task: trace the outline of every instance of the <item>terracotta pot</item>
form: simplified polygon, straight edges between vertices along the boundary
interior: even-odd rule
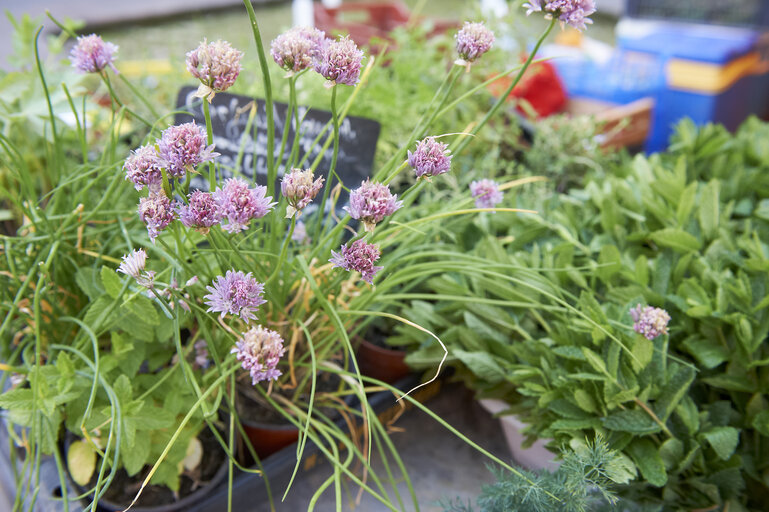
[[[549,439],[538,439],[530,448],[523,448],[522,444],[526,436],[521,432],[527,425],[514,415],[498,416],[513,460],[519,465],[530,470],[537,470],[546,469],[551,471],[557,469],[561,463],[555,460],[555,455],[546,448]],[[509,408],[508,404],[502,400],[492,399],[481,399],[480,404],[491,414],[496,415]]]
[[[409,374],[411,372],[405,361],[406,351],[395,350],[378,346],[361,338],[357,338],[356,342],[358,346],[356,353],[357,360],[362,374],[385,382],[389,384],[393,383]]]
[[[253,422],[241,418],[241,422],[243,426],[244,430],[260,459],[263,459],[298,441],[299,430],[295,426],[290,424],[280,425],[275,425]]]

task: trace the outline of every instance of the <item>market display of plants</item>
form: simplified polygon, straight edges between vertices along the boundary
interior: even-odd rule
[[[119,70],[118,48],[96,34],[77,36],[72,25],[53,20],[63,30],[48,62],[40,60],[38,28],[29,40],[29,19],[18,25],[29,69],[4,76],[0,141],[4,206],[13,216],[15,232],[2,235],[2,393],[0,403],[18,467],[14,510],[33,509],[37,500],[57,499],[39,495],[40,463],[43,456],[55,459],[64,508],[78,498],[88,510],[172,505],[184,511],[224,479],[230,508],[236,470],[260,474],[260,456],[244,427],[252,417],[259,423],[277,419],[294,426],[298,465],[307,444],[312,442],[333,466],[333,475],[315,492],[310,507],[329,489],[339,510],[347,479],[393,511],[405,507],[396,485],[408,473],[366,399],[371,383],[427,410],[402,391],[360,374],[350,339],[373,317],[384,317],[430,332],[411,320],[385,311],[393,308],[392,295],[436,275],[456,270],[454,261],[437,258],[428,239],[446,219],[494,211],[510,217],[522,210],[487,205],[456,208],[469,192],[453,190],[455,202],[430,202],[420,198],[426,191],[451,185],[452,162],[501,108],[505,99],[491,100],[466,131],[432,133],[434,124],[489,84],[472,78],[472,68],[493,45],[495,35],[482,23],[466,23],[455,35],[455,53],[435,65],[443,81],[385,162],[364,182],[342,184],[336,174],[341,120],[371,76],[382,72],[377,56],[366,55],[347,37],[331,38],[314,29],[294,28],[276,38],[265,52],[252,4],[244,1],[256,45],[245,53],[223,41],[204,41],[186,54],[187,73],[201,82],[197,93],[206,115],[206,125],[177,124]],[[259,67],[267,105],[267,173],[264,185],[243,176],[223,177],[213,142],[208,101],[231,87],[245,66]],[[318,169],[298,157],[297,141],[274,138],[272,66],[278,65],[289,87],[289,119],[300,122],[295,90],[304,81],[321,81],[332,115],[324,136],[334,151],[330,169]],[[377,474],[368,465],[373,449],[398,473]],[[483,450],[432,413],[433,417],[499,464],[533,484],[533,480]],[[69,36],[74,39],[67,70],[55,52]],[[513,75],[512,89],[533,58],[495,76]],[[490,181],[470,191],[480,197],[498,193]],[[362,437],[350,436],[340,420],[362,425]],[[342,186],[351,193],[342,215],[336,201]],[[420,508],[415,491],[409,483],[409,506]],[[209,187],[190,188],[194,176],[200,176]],[[396,195],[389,186],[397,177],[404,186]],[[538,41],[539,46],[558,21],[554,18]]]

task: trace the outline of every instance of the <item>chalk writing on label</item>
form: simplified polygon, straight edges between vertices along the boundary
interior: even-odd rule
[[[267,164],[267,126],[266,105],[264,100],[219,92],[210,105],[211,120],[215,149],[220,155],[215,159],[219,180],[241,174],[249,178],[256,176],[258,184],[266,184]],[[347,187],[354,188],[371,175],[377,141],[381,128],[378,122],[363,118],[347,116],[340,125],[340,144],[335,172]],[[298,111],[300,122],[298,145],[298,161],[305,159],[304,168],[308,168],[320,154],[331,128],[327,128],[323,136],[317,138],[332,118],[331,112],[299,106]],[[275,101],[273,108],[275,133],[274,150],[275,159],[278,164],[278,180],[282,176],[290,154],[296,131],[294,115],[287,123],[288,105]],[[194,96],[197,87],[183,87],[179,93],[177,100],[177,108],[186,112],[176,114],[175,120],[177,124],[193,121],[205,127],[202,101]],[[315,175],[327,176],[331,164],[333,148],[330,144],[321,156]],[[206,170],[201,168],[202,174],[195,177],[191,184],[194,188],[207,189]],[[288,134],[282,155],[280,154],[282,137],[287,128]],[[345,202],[340,197],[340,205]]]

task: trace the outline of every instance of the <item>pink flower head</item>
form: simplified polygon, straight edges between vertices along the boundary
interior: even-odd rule
[[[85,73],[98,73],[108,66],[116,73],[118,72],[113,63],[114,59],[114,53],[118,50],[117,46],[109,42],[104,42],[101,37],[94,34],[77,37],[77,41],[70,54],[72,65],[77,69]]]
[[[161,184],[162,178],[159,159],[157,151],[154,145],[149,144],[132,151],[126,160],[123,167],[126,173],[126,179],[132,181],[137,191],[142,190],[144,186],[152,187]]]
[[[156,191],[151,190],[149,196],[141,198],[138,209],[139,215],[142,221],[146,224],[149,236],[153,243],[159,232],[166,228],[174,219],[174,213],[171,202],[162,190]]]
[[[312,170],[291,169],[289,173],[284,174],[281,184],[281,193],[287,200],[289,204],[286,214],[286,218],[290,218],[295,214],[299,217],[302,209],[306,207],[316,196],[323,186],[324,178],[320,177],[313,181],[314,176]]]
[[[273,40],[271,44],[271,54],[275,62],[282,68],[291,73],[299,72],[311,66],[314,58],[317,56],[325,39],[325,32],[312,27],[293,27]]]
[[[197,229],[204,234],[208,232],[210,228],[220,222],[219,212],[212,194],[199,190],[195,190],[188,196],[189,204],[177,203],[176,210],[182,223],[188,227]]]
[[[364,54],[350,38],[346,36],[335,41],[325,40],[314,60],[314,70],[330,81],[326,84],[328,88],[336,84],[341,84],[353,86],[357,84],[359,80],[362,59]]]
[[[487,179],[483,179],[478,181],[473,181],[470,185],[470,190],[472,195],[475,199],[475,204],[477,208],[492,208],[503,200],[503,195],[495,181]]]
[[[228,270],[224,276],[218,276],[211,286],[206,287],[210,293],[204,297],[209,312],[220,312],[222,318],[227,314],[238,315],[247,323],[256,317],[254,313],[260,305],[266,302],[263,298],[264,285],[253,278],[251,273],[245,274],[241,271]]]
[[[468,65],[476,60],[491,48],[495,40],[493,32],[486,27],[482,22],[475,23],[465,22],[462,29],[455,35],[457,52],[460,58],[459,65]]]
[[[588,17],[596,11],[595,0],[530,0],[522,6],[527,8],[527,16],[534,12],[541,12],[544,10],[548,19],[556,16],[561,23],[562,27],[567,24],[577,30],[582,31],[586,29],[586,24],[592,24],[592,21]]]
[[[374,265],[380,256],[380,250],[376,245],[367,243],[362,239],[358,239],[350,245],[343,245],[339,253],[332,251],[332,257],[329,261],[333,264],[332,268],[338,267],[348,271],[357,271],[361,273],[362,279],[370,284],[373,284],[373,280],[377,272],[384,267]]]
[[[244,54],[233,48],[228,42],[220,40],[210,43],[204,40],[197,48],[187,53],[187,70],[202,82],[196,94],[196,97],[207,98],[210,103],[217,92],[223,92],[233,85],[241,70],[240,60]]]
[[[668,333],[668,324],[670,320],[670,315],[664,309],[647,306],[643,307],[639,304],[630,310],[630,314],[634,321],[634,330],[648,339],[652,340],[660,335]]]
[[[445,173],[449,171],[452,157],[447,145],[443,143],[436,141],[434,137],[428,137],[418,142],[414,152],[408,151],[408,163],[415,171],[417,178],[423,177],[427,178]]]
[[[285,352],[284,341],[280,334],[275,331],[267,329],[261,326],[256,326],[247,331],[236,343],[236,347],[232,349],[230,353],[235,353],[243,368],[250,371],[253,386],[262,381],[276,380],[282,373],[277,367],[278,362]]]
[[[225,181],[224,187],[218,189],[212,194],[218,209],[218,214],[224,222],[221,228],[233,234],[247,229],[251,219],[260,218],[269,213],[275,204],[271,202],[272,197],[265,197],[267,188],[263,186],[257,186],[253,189],[249,189],[247,184],[242,178],[230,178]]]
[[[138,249],[129,254],[122,257],[123,261],[116,271],[122,273],[134,278],[139,285],[144,287],[150,289],[154,286],[154,281],[155,271],[145,271],[146,260],[147,258],[146,252],[142,249]]]
[[[367,179],[361,186],[350,193],[350,202],[349,207],[343,207],[350,215],[354,219],[363,221],[365,231],[372,231],[377,223],[381,221],[387,216],[391,215],[403,206],[402,201],[397,201],[397,195],[393,195],[387,185],[371,182]]]
[[[214,152],[214,145],[207,146],[207,136],[204,128],[196,125],[194,121],[179,125],[171,126],[162,132],[158,144],[161,166],[166,168],[170,176],[181,178],[185,176],[186,172],[193,172],[195,167],[202,163],[211,161],[220,154]]]

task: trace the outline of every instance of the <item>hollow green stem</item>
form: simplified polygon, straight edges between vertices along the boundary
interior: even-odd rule
[[[337,176],[335,170],[339,148],[339,118],[336,106],[337,85],[332,86],[331,106],[333,129],[333,148],[332,159],[329,170],[320,207],[317,214],[318,216],[316,223],[316,232],[319,234],[324,216],[326,202],[333,184],[333,179]]]
[[[205,98],[203,101],[203,107],[206,126],[207,138],[207,145],[209,146],[213,144],[213,135],[210,111],[210,104]],[[208,165],[209,167],[209,191],[212,192],[216,189],[216,176],[214,162],[210,161]]]

